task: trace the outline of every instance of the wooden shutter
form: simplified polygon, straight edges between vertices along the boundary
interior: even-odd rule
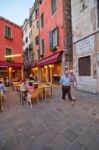
[[[42,39],[42,53],[43,55],[45,50],[44,47],[44,39]]]
[[[59,27],[57,27],[57,47],[59,44]]]
[[[53,47],[53,33],[51,32],[49,32],[49,41],[50,49],[54,48]]]

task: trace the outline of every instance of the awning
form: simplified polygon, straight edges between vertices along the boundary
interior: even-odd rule
[[[41,60],[37,65],[39,66],[43,66],[49,64],[55,63],[55,62],[59,61],[62,53],[62,51],[59,52],[54,54],[46,58]]]
[[[15,69],[19,69],[23,66],[22,65],[21,63],[17,63],[13,62],[14,63],[4,61],[0,61],[0,68],[6,68],[11,67]]]
[[[33,61],[35,62],[31,64],[31,68],[37,67],[37,65],[38,61]]]

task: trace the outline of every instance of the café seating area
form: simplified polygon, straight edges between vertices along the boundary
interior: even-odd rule
[[[31,94],[31,102],[32,104],[37,103],[38,103],[43,100],[48,100],[46,99],[50,96],[52,96],[52,85],[48,83],[42,83],[34,82],[32,83],[34,88]],[[22,96],[22,91],[20,90],[20,86],[22,82],[13,82],[12,85],[12,89],[16,91],[17,91],[18,94],[21,100],[22,97],[21,94]],[[28,101],[26,97],[27,102],[28,104]],[[28,91],[27,92],[28,94]]]

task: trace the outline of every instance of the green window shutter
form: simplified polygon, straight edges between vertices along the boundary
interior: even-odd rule
[[[59,27],[57,27],[57,47],[59,44]]]
[[[8,37],[11,38],[11,28],[8,27]]]
[[[44,25],[44,12],[41,16],[41,26],[43,29]]]
[[[40,50],[37,50],[38,54],[38,60],[40,60]]]
[[[52,16],[56,11],[56,0],[51,0],[51,6]]]
[[[8,37],[8,33],[7,26],[5,26],[5,37]]]
[[[5,26],[5,37],[9,38],[10,40],[11,38],[11,28],[7,26]]]
[[[35,38],[35,44],[38,45],[39,43],[39,39],[37,35]]]
[[[49,32],[49,41],[50,49],[54,48],[53,47],[53,33],[51,32]]]
[[[12,54],[12,50],[8,48],[6,48],[6,55],[11,55]],[[6,58],[6,62],[7,61],[11,62],[12,60],[11,56],[10,58]]]
[[[44,40],[43,38],[41,42],[42,48],[42,53],[43,55],[45,51],[44,44]]]

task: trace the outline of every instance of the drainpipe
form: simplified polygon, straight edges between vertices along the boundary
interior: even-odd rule
[[[64,42],[63,40],[64,44],[63,42],[64,47],[63,52],[63,59],[62,61],[63,71],[66,66],[68,69],[69,70],[73,68],[72,64],[73,60],[73,49],[72,34],[72,26],[71,11],[71,0],[62,0],[63,4],[63,18],[64,32]]]

